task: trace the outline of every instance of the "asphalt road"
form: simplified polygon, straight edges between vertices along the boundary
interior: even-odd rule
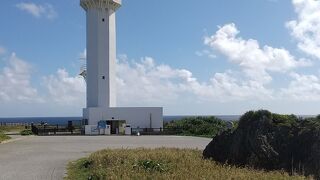
[[[0,144],[0,180],[50,180],[63,179],[66,172],[66,166],[69,161],[75,160],[86,156],[95,151],[108,148],[134,148],[143,147],[147,148],[168,147],[202,149],[209,143],[210,139],[206,138],[171,136],[91,136],[64,136],[42,137],[35,136],[25,137],[19,137],[17,136],[10,142],[4,144]]]

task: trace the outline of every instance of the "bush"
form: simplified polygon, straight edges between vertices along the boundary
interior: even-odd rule
[[[20,135],[24,136],[33,135],[33,133],[30,129],[26,129],[21,131],[20,130]]]
[[[181,135],[185,135],[200,136],[212,137],[223,131],[227,129],[228,122],[224,121],[213,116],[204,117],[200,116],[196,117],[192,117],[184,118],[180,120],[173,121],[166,123],[165,124],[165,128],[180,129],[181,129]]]

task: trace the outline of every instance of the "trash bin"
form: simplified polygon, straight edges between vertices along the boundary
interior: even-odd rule
[[[125,128],[125,135],[131,135],[132,134],[131,129],[131,125],[127,124]]]
[[[111,129],[110,125],[107,125],[105,131],[105,135],[110,135],[111,133]]]

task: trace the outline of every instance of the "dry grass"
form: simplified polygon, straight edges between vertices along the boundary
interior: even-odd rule
[[[0,132],[0,143],[6,140],[12,139],[10,137]]]
[[[290,176],[286,173],[277,171],[273,172],[267,172],[244,168],[239,168],[226,165],[221,165],[209,160],[204,160],[202,157],[202,152],[198,150],[180,149],[171,149],[161,148],[159,149],[131,149],[103,150],[92,154],[88,158],[84,158],[77,161],[69,163],[67,180],[108,179],[182,179],[180,180],[190,179],[194,180],[201,179],[217,179],[222,180],[235,179],[239,180],[258,179],[272,180],[273,179],[279,180],[290,179],[305,179],[305,177],[299,176]]]
[[[6,140],[12,139],[8,136],[4,134],[7,132],[19,132],[24,129],[25,129],[25,126],[0,126],[0,143]]]
[[[19,132],[25,129],[25,126],[0,126],[0,133],[3,132],[3,133],[6,132]]]

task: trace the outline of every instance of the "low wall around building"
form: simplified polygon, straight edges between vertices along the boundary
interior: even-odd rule
[[[100,108],[87,108],[83,109],[83,115],[84,119],[88,119],[88,124],[91,125],[97,125],[99,121],[104,120],[108,121],[117,120],[122,120],[126,121],[126,124],[130,124],[132,128],[163,128],[163,108],[161,107],[116,107],[112,108],[106,108],[108,109]]]

